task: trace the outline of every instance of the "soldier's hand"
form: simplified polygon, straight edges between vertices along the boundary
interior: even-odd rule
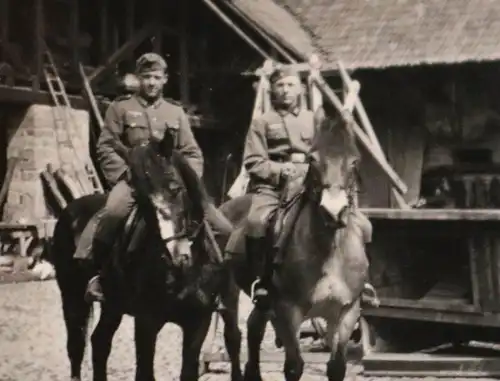
[[[294,163],[284,163],[282,168],[281,171],[282,176],[287,179],[293,179],[297,174],[297,169]]]

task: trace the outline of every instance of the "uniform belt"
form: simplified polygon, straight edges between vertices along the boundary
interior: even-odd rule
[[[286,157],[271,157],[271,160],[282,163],[290,162],[298,164],[302,164],[307,163],[308,159],[307,155],[303,153],[294,153]]]

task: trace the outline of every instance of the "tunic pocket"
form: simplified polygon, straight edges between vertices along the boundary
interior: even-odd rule
[[[268,126],[267,131],[267,138],[270,140],[286,140],[288,139],[288,135],[285,127],[281,124],[272,124]]]
[[[150,135],[149,129],[146,121],[143,115],[138,115],[138,116],[126,114],[124,118],[124,134],[128,142],[132,146],[137,145],[149,139]]]

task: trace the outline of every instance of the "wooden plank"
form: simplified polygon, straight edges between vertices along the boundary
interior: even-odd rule
[[[88,76],[89,82],[93,85],[103,78],[104,75],[113,70],[114,66],[116,65],[128,55],[136,49],[143,41],[154,33],[157,27],[156,24],[151,23],[147,25],[136,33],[135,32],[134,36],[130,39],[113,53],[106,61],[103,65],[99,66],[95,71]]]
[[[0,85],[0,102],[10,103],[27,104],[37,103],[42,104],[53,104],[52,98],[49,92],[43,91],[35,91],[31,88],[25,87],[15,87]],[[79,96],[69,96],[73,108],[82,109],[86,109],[87,105],[83,97]]]
[[[87,78],[82,65],[80,63],[79,67],[80,75],[82,79],[84,87],[84,92],[90,104],[100,130],[102,130],[104,124],[104,120],[102,116],[96,100],[90,84]]]
[[[446,323],[464,325],[469,325],[481,327],[491,327],[500,328],[500,314],[482,314],[480,311],[472,313],[466,313],[462,311],[437,311],[430,309],[399,307],[390,307],[383,306],[376,308],[367,308],[363,310],[363,315],[369,320],[370,317],[407,320],[438,323]]]
[[[369,217],[375,219],[413,220],[446,221],[500,221],[500,210],[494,209],[412,209],[406,210],[386,208],[361,208],[360,210]]]
[[[376,353],[366,355],[363,359],[363,376],[405,377],[490,377],[496,377],[500,376],[500,358],[491,357],[447,356],[420,354],[400,354],[388,353],[384,354]]]
[[[387,298],[379,297],[381,306],[386,307],[390,307],[414,309],[425,309],[437,311],[473,313],[481,311],[478,308],[471,304],[467,304],[460,300],[444,300],[440,301],[420,299],[419,300],[415,300],[396,298]]]
[[[35,52],[35,75],[33,79],[33,90],[40,90],[40,83],[42,79],[43,71],[43,55],[45,48],[45,44],[44,40],[45,36],[43,2],[43,0],[35,0],[35,17],[34,30]]]

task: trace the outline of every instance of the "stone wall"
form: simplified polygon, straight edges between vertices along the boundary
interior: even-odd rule
[[[81,173],[80,159],[84,158],[86,163],[89,159],[89,115],[87,111],[66,109],[68,118],[57,116],[57,108],[46,105],[32,105],[19,115],[13,115],[8,119],[7,148],[7,158],[19,157],[19,161],[16,166],[3,211],[3,221],[10,222],[36,222],[42,219],[52,217],[45,200],[40,174],[51,163],[55,169],[61,168],[74,178],[77,172]],[[69,120],[68,127],[64,124],[65,119]]]

